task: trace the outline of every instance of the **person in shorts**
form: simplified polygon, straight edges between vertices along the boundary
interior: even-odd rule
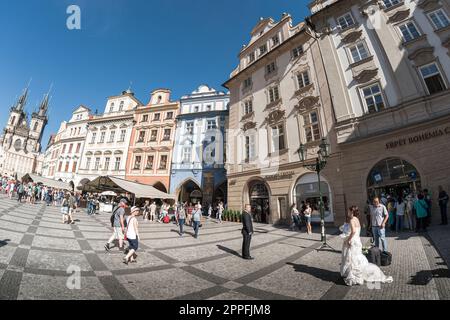
[[[137,257],[136,252],[139,246],[139,239],[138,222],[136,217],[140,214],[140,208],[135,206],[131,208],[131,215],[126,218],[127,224],[126,233],[126,237],[129,244],[128,248],[128,252],[123,259],[123,263],[128,265],[129,262],[133,263],[137,262],[136,259]]]
[[[116,240],[120,241],[119,242],[119,250],[122,251],[124,250],[124,244],[125,222],[125,210],[128,206],[128,203],[126,199],[121,199],[119,205],[114,212],[114,223],[113,225],[114,231],[112,235],[104,247],[106,251],[110,251],[111,247],[110,245]]]

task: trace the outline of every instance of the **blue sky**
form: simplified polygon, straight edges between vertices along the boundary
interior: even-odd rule
[[[105,0],[35,0],[22,1],[8,1],[7,10],[0,10],[0,40],[0,96],[1,100],[0,125],[2,129],[6,122],[9,108],[31,78],[30,93],[26,110],[31,113],[53,82],[49,121],[42,142],[45,148],[50,134],[57,131],[61,121],[69,119],[72,111],[80,104],[88,105],[93,111],[103,112],[107,97],[118,94],[127,88],[132,80],[132,90],[143,103],[148,103],[150,93],[154,88],[171,88],[173,101],[204,83],[224,91],[221,86],[238,63],[237,55],[242,45],[249,41],[250,32],[260,17],[272,17],[278,21],[284,11],[290,13],[296,23],[308,16],[307,1],[303,0]],[[70,30],[66,29],[67,7],[72,4],[80,5],[81,11],[81,30]]]

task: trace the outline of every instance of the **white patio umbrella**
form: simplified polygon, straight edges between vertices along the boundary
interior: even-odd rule
[[[115,192],[111,191],[106,191],[100,194],[102,196],[117,196],[117,194]]]

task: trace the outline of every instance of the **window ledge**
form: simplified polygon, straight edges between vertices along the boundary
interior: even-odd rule
[[[443,33],[450,30],[450,25],[442,28],[436,29],[434,29],[434,32],[440,34],[438,33]]]
[[[409,41],[404,42],[403,40],[402,45],[407,48],[420,41],[425,39],[426,40],[427,38],[426,34],[422,34],[422,35],[416,38]]]
[[[310,84],[304,87],[297,90],[294,94],[294,96],[299,96],[306,92],[307,92],[315,86],[313,85],[315,84],[311,83]]]
[[[404,1],[401,2],[388,8],[385,8],[383,4],[383,8],[384,12],[386,12],[387,13],[392,11],[404,5]]]
[[[268,158],[276,157],[277,156],[281,156],[287,153],[288,153],[289,149],[285,148],[284,149],[276,151],[277,152],[272,152],[268,154]]]
[[[265,109],[266,110],[268,110],[282,103],[282,99],[280,98],[268,104],[267,105]]]
[[[269,73],[265,73],[265,80],[267,81],[277,75],[278,75],[278,68],[273,71]]]
[[[241,122],[243,122],[251,118],[253,118],[254,114],[254,111],[251,112],[246,114],[241,118]]]
[[[343,29],[339,26],[338,29],[339,29],[339,33],[345,33],[349,31],[350,30],[354,30],[358,29],[360,25],[359,24],[355,22],[355,23]]]
[[[373,55],[372,55],[368,57],[359,61],[351,63],[349,66],[351,68],[352,68],[356,67],[365,63],[373,60]]]

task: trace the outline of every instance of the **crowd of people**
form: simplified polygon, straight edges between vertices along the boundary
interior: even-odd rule
[[[312,234],[312,229],[311,222],[312,212],[313,212],[311,204],[308,202],[302,201],[300,208],[300,211],[297,207],[297,203],[293,203],[290,210],[292,222],[291,226],[291,230],[297,227],[298,231],[302,231],[302,226],[304,225],[306,229],[307,234]]]

